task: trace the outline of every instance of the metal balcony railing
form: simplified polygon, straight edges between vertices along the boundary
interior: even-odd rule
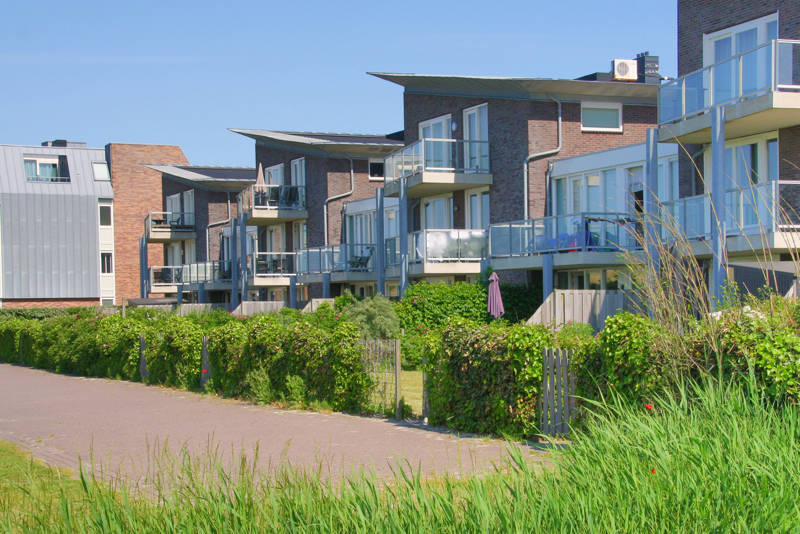
[[[298,274],[304,274],[334,272],[374,272],[376,246],[372,244],[339,244],[301,250],[297,252],[297,268]]]
[[[154,266],[150,268],[150,286],[154,288],[161,286],[170,286],[175,285],[220,282],[231,281],[231,265],[229,261],[210,261],[174,266]]]
[[[155,229],[160,230],[169,230],[173,229],[184,230],[193,230],[195,223],[194,213],[184,212],[150,212],[146,218],[145,223],[145,228],[148,233]]]
[[[774,40],[710,66],[695,71],[661,85],[659,89],[659,125],[680,121],[707,112],[712,106],[732,103],[776,91],[800,91],[800,41],[794,40],[778,39]]]
[[[245,191],[245,205],[250,208],[263,209],[287,209],[302,210],[306,209],[306,187],[299,185],[283,185],[257,184],[252,186]]]
[[[489,141],[481,141],[446,139],[421,139],[386,157],[384,161],[384,169],[386,182],[391,182],[399,178],[423,172],[490,173],[489,159]]]
[[[288,276],[295,273],[294,269],[296,252],[260,252],[248,256],[248,263],[251,274],[253,274],[257,277],[266,276]]]

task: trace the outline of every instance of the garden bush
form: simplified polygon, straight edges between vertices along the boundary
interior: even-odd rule
[[[393,302],[381,295],[377,295],[359,300],[339,300],[336,307],[346,319],[358,325],[364,338],[369,339],[393,339],[397,337],[400,329],[399,320]]]
[[[396,305],[396,311],[402,328],[409,332],[415,329],[433,329],[443,327],[449,318],[458,317],[482,323],[488,322],[489,317],[487,310],[487,291],[484,285],[459,282],[453,284],[433,283],[422,281],[410,285],[401,299]]]
[[[443,424],[463,431],[527,436],[536,432],[536,408],[542,380],[542,350],[553,342],[552,332],[547,327],[519,325],[507,326],[501,323],[485,325],[472,321],[457,318],[449,321],[442,333],[440,350],[431,352],[431,360],[428,365],[430,410],[429,417],[433,424]]]
[[[149,373],[148,382],[155,383],[176,387],[189,388],[196,387],[200,375],[203,329],[191,320],[178,316],[170,315],[164,320],[158,322],[158,329],[155,343],[149,344],[145,353]]]

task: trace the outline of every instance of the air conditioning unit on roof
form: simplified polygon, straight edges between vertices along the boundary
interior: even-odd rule
[[[612,73],[614,81],[638,81],[638,66],[636,60],[614,59],[612,62]]]

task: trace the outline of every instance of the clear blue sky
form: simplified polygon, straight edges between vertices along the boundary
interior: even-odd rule
[[[402,129],[402,88],[364,74],[369,71],[568,78],[610,69],[611,58],[631,58],[645,49],[660,57],[662,74],[676,74],[676,4],[675,0],[555,1],[359,1],[228,1],[53,2],[7,1],[0,19],[0,144],[34,144],[56,138],[85,141],[91,146],[103,146],[108,142],[180,144],[192,164],[254,165],[253,141],[227,131],[227,127],[319,131],[382,133]]]

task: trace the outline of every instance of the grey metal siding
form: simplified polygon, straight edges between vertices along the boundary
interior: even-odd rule
[[[114,198],[110,181],[94,181],[92,162],[106,161],[104,149],[0,146],[0,242],[2,246],[2,299],[71,298],[99,298],[99,257],[98,198]],[[24,174],[23,156],[39,154],[67,156],[70,183],[28,183]]]

